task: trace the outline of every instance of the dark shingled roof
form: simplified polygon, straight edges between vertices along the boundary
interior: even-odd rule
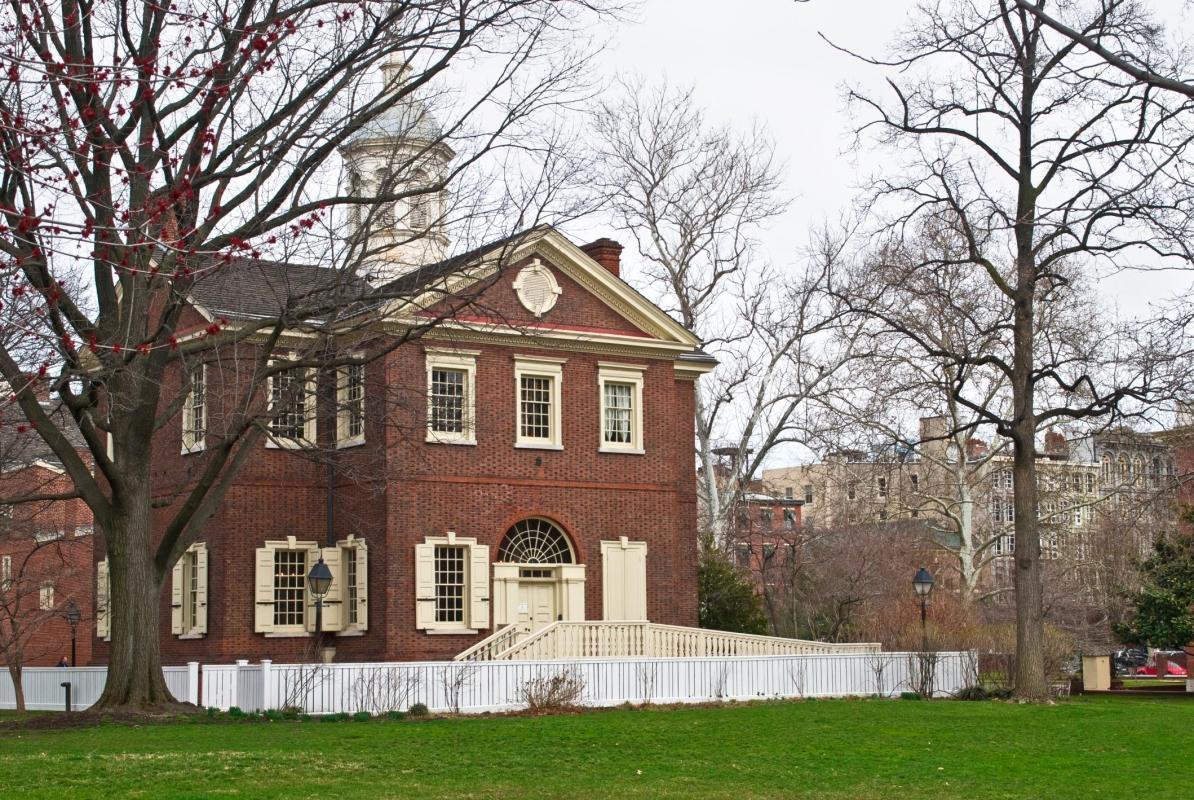
[[[24,467],[37,461],[43,461],[61,468],[61,460],[30,424],[20,406],[13,402],[0,406],[0,472]],[[48,411],[55,425],[77,450],[86,450],[87,446],[77,426],[60,402],[53,400],[42,400],[42,407]]]
[[[234,259],[228,263],[201,273],[192,285],[190,298],[209,313],[235,318],[246,319],[274,317],[285,311],[306,308],[322,310],[324,305],[338,296],[351,300],[363,299],[372,291],[367,282],[360,277],[324,267],[248,259]],[[326,317],[327,313],[316,313],[309,316]]]

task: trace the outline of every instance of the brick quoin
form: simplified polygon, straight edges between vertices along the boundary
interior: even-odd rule
[[[335,452],[334,537],[354,535],[367,540],[369,557],[368,631],[356,636],[327,636],[338,661],[448,659],[493,631],[492,626],[475,635],[429,634],[415,628],[414,545],[450,530],[489,546],[491,562],[507,529],[518,520],[538,516],[552,521],[569,535],[579,562],[586,565],[585,619],[602,618],[601,540],[647,541],[647,616],[652,622],[697,625],[695,468],[693,446],[695,372],[678,373],[672,351],[598,348],[584,341],[584,333],[605,332],[649,342],[651,336],[544,257],[562,291],[555,308],[537,319],[523,308],[510,285],[524,259],[492,281],[471,314],[523,325],[522,335],[495,341],[493,336],[457,341],[440,331],[397,348],[366,365],[366,444]],[[266,541],[293,537],[327,543],[327,468],[323,454],[272,449],[259,444],[199,537],[208,550],[208,629],[203,638],[183,639],[171,635],[169,579],[160,600],[163,662],[226,663],[235,659],[291,661],[304,657],[309,637],[268,637],[254,632],[255,550]],[[476,359],[476,446],[425,442],[426,349],[449,346],[480,352]],[[562,357],[562,451],[515,448],[515,355]],[[599,361],[643,366],[643,454],[600,453]],[[201,470],[206,454],[180,455],[181,423],[179,417],[161,429],[154,446],[160,497],[170,496]],[[237,358],[221,357],[218,369],[208,368],[207,404],[213,432],[239,391],[254,353],[243,344]],[[326,443],[335,434],[328,377],[320,383],[319,439]],[[576,343],[536,338],[537,331],[576,332]],[[95,664],[107,660],[107,642],[95,641]],[[188,323],[198,328],[206,322],[195,313]],[[383,341],[359,345],[358,350],[385,346]],[[166,395],[179,391],[176,376]]]

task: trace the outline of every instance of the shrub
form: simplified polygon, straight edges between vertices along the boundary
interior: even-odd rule
[[[987,691],[978,685],[972,685],[964,688],[957,693],[956,699],[966,701],[981,701],[989,699]]]
[[[207,707],[206,712],[208,717],[214,717],[218,715],[221,711],[216,707]]]
[[[283,712],[275,709],[264,711],[263,717],[270,721],[280,721],[285,719]]]
[[[304,713],[299,716],[299,720],[303,722],[310,722],[312,719],[312,715]]]
[[[284,719],[293,720],[298,719],[302,716],[306,716],[303,713],[301,708],[296,706],[288,706],[281,709],[281,714]]]
[[[565,670],[552,675],[533,678],[525,682],[519,690],[519,698],[532,711],[570,708],[579,705],[585,686],[584,679],[571,670]]]
[[[423,717],[427,717],[430,713],[428,707],[422,702],[411,705],[408,711],[409,716],[418,718]]]
[[[386,713],[386,718],[390,720],[401,720],[405,719],[407,715],[403,711],[391,710]]]
[[[371,720],[372,716],[369,712],[365,711],[358,711],[353,714],[352,717],[353,720],[359,722],[367,722]]]
[[[922,698],[920,694],[916,692],[910,691],[901,692],[899,696],[901,700],[921,700]]]
[[[237,706],[233,706],[228,709],[228,714],[231,718],[238,719],[242,718],[246,716],[245,712]]]
[[[726,556],[713,542],[711,537],[705,536],[702,540],[698,564],[698,596],[699,624],[703,628],[762,635],[768,631],[761,598],[757,593],[750,577],[732,564]]]

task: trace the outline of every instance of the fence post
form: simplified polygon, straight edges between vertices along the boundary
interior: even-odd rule
[[[241,668],[247,666],[249,662],[247,659],[239,659],[235,661],[236,668],[232,674],[231,686],[229,704],[230,707],[239,707],[240,702],[239,693]]]
[[[272,659],[261,659],[262,689],[262,711],[269,710],[273,707],[271,705],[274,695],[274,674],[272,671]]]
[[[187,663],[187,694],[186,701],[197,706],[200,704],[199,677],[199,662],[193,661]]]

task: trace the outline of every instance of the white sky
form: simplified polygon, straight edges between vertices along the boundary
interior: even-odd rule
[[[915,0],[814,0],[808,3],[780,0],[644,0],[634,19],[620,26],[600,59],[606,73],[636,72],[650,80],[665,77],[674,84],[691,85],[714,121],[749,126],[753,119],[762,123],[776,142],[778,156],[786,166],[786,189],[793,199],[792,207],[763,236],[765,255],[780,268],[796,263],[810,229],[823,219],[835,219],[859,192],[858,185],[873,168],[872,154],[847,152],[851,125],[842,100],[843,82],[876,85],[883,73],[831,48],[820,35],[858,52],[881,56],[895,31],[905,25]],[[1133,275],[1110,279],[1106,295],[1128,314],[1142,313],[1149,301],[1184,289],[1189,281],[1180,275]],[[1148,4],[1162,19],[1173,35],[1187,28],[1194,16],[1184,0],[1148,0]],[[600,225],[569,228],[579,238],[609,234]],[[625,252],[629,277],[633,282],[635,254]]]

